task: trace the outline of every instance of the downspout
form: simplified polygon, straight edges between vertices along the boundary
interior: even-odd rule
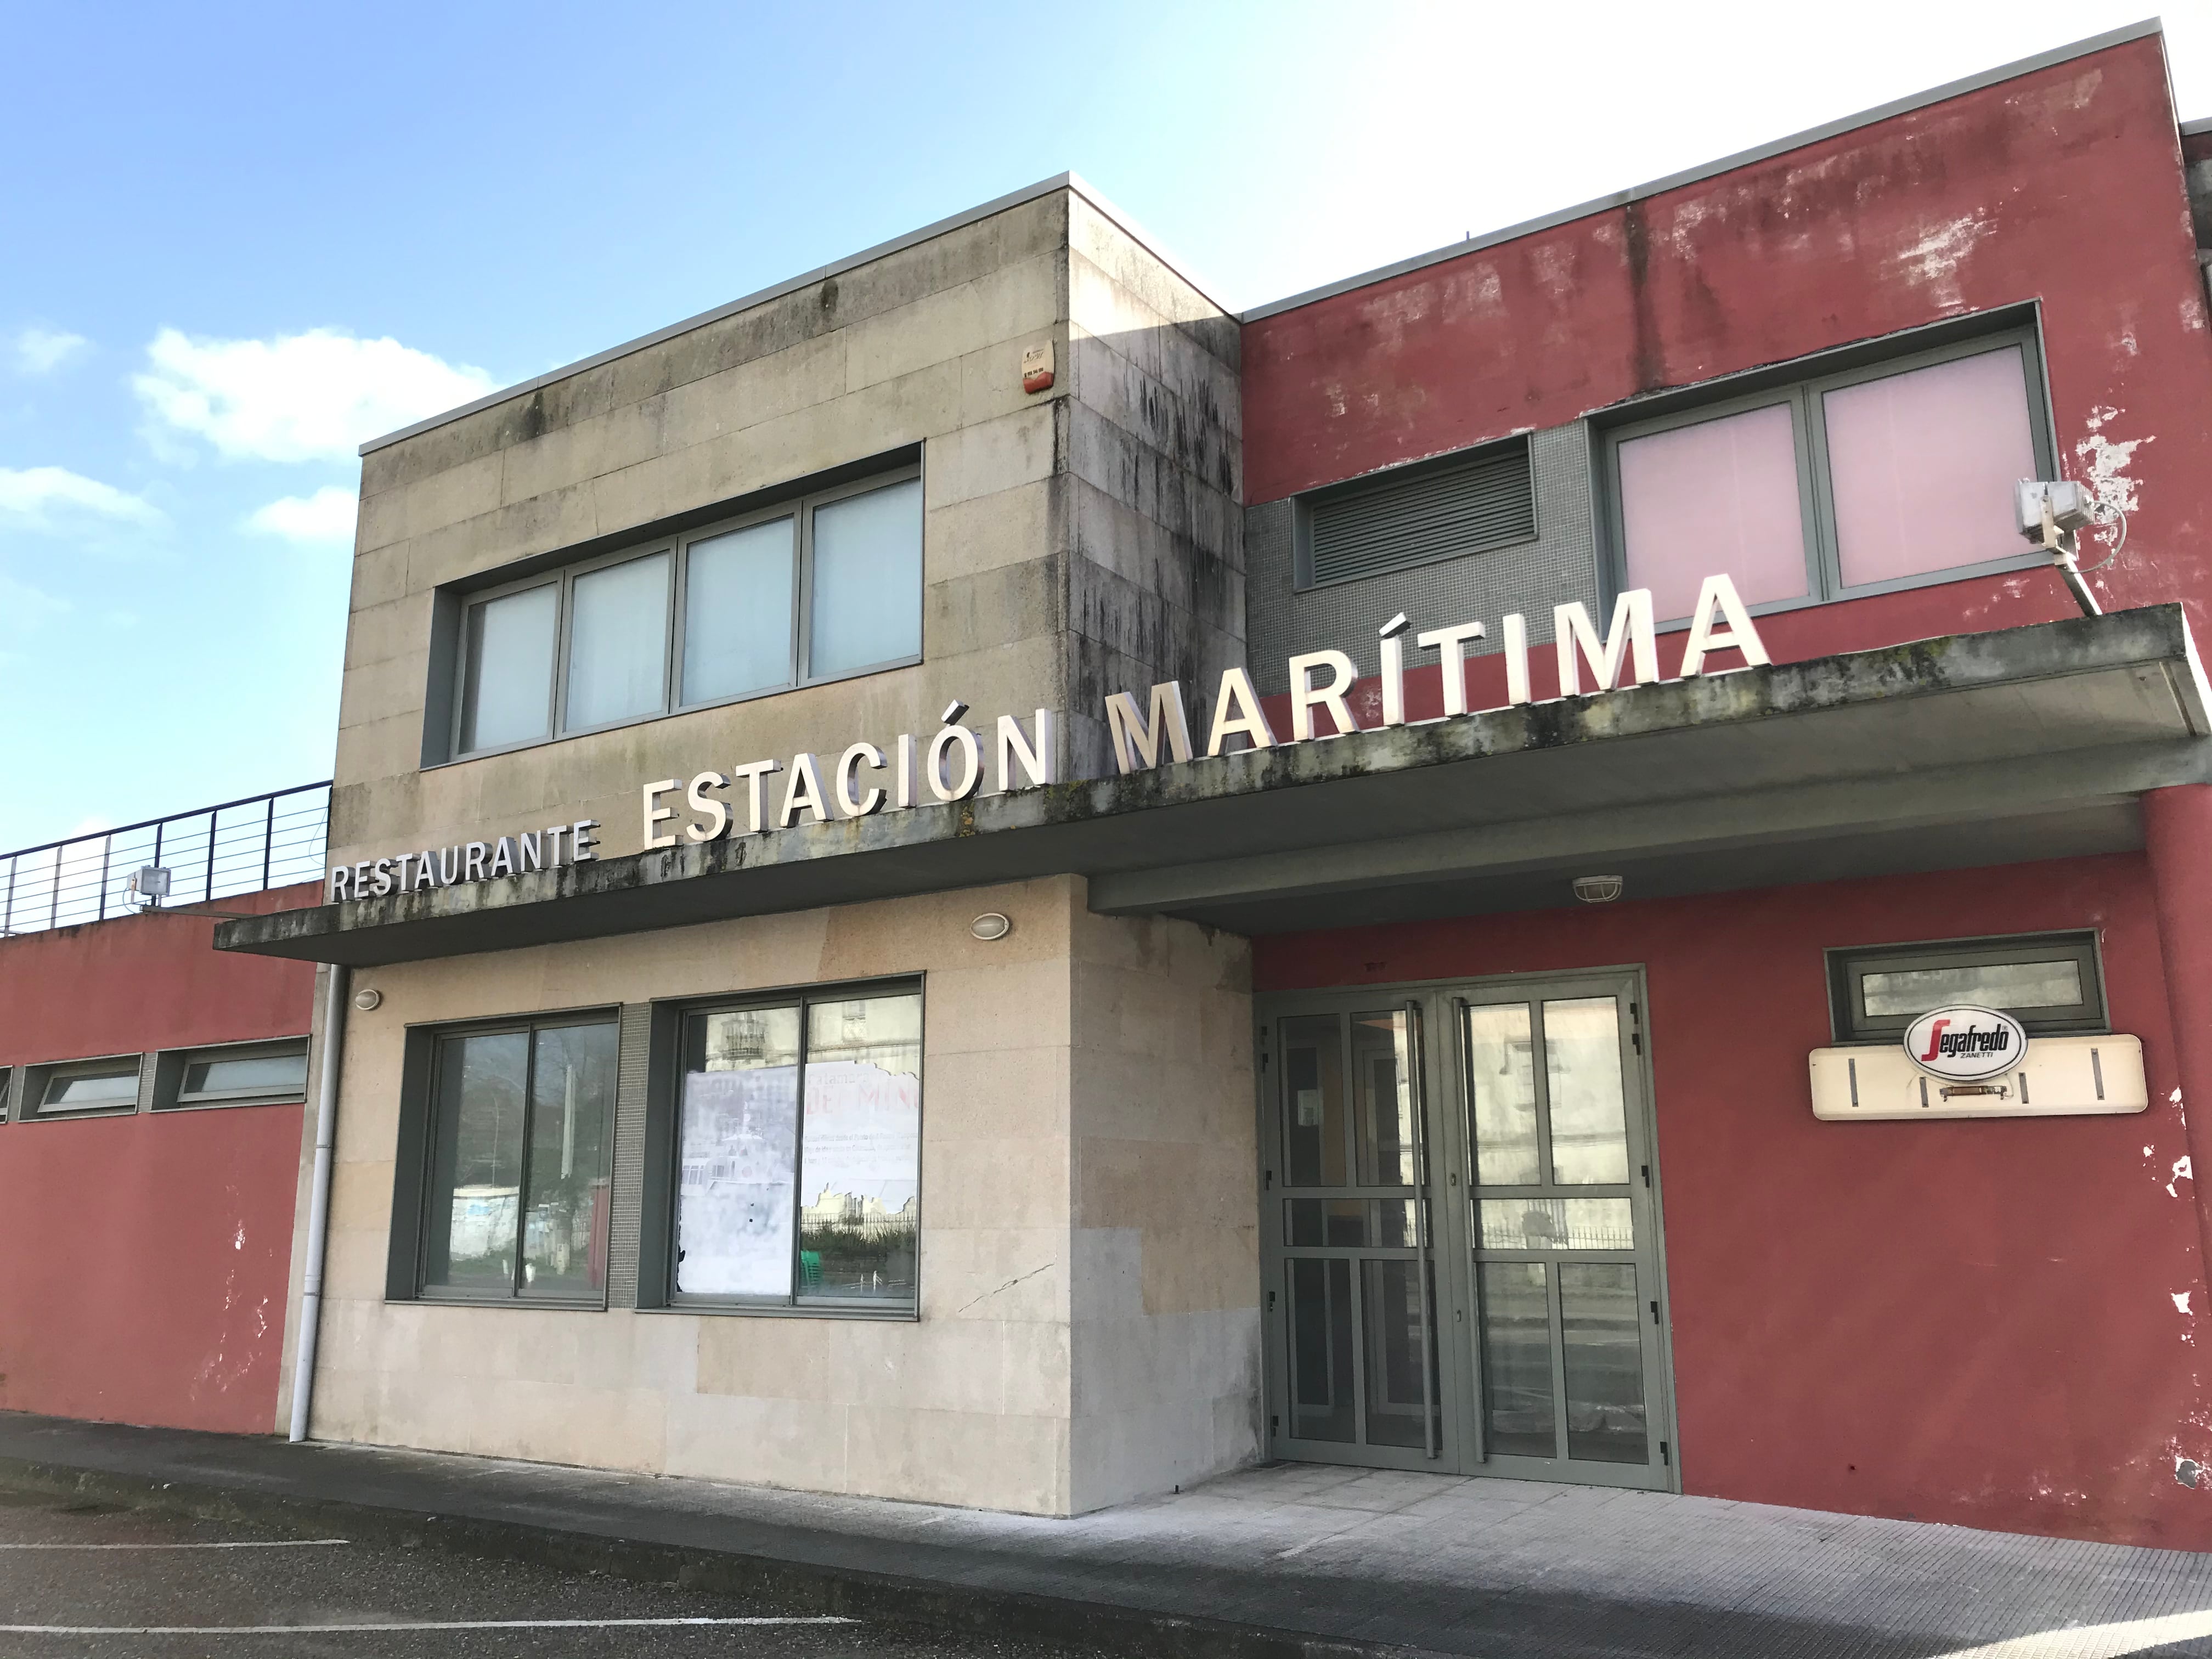
[[[349,976],[349,969],[335,963],[328,966],[318,1091],[315,1147],[311,1187],[306,1259],[291,1407],[289,1440],[296,1443],[307,1440],[315,1370],[336,1122]]]

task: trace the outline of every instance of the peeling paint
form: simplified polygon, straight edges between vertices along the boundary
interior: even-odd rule
[[[2202,1473],[2202,1466],[2195,1460],[2177,1455],[2175,1458],[2174,1477],[2178,1484],[2193,1489],[2197,1488]]]
[[[2171,1177],[2166,1184],[2166,1189],[2171,1196],[2178,1196],[2175,1183],[2182,1180],[2194,1180],[2191,1158],[2186,1155],[2172,1163]]]
[[[2094,501],[2100,526],[2087,533],[2101,540],[2108,549],[2117,548],[2121,536],[2120,517],[2140,510],[2140,482],[2126,473],[2136,449],[2156,440],[2154,434],[2117,442],[2106,436],[2103,429],[2124,411],[2112,405],[2093,406],[2083,421],[2089,434],[2074,447],[2079,473]]]
[[[1994,225],[1977,213],[1969,213],[1927,232],[1919,240],[1899,250],[1894,257],[1908,283],[1928,289],[1930,301],[1945,310],[1963,309],[1966,303],[1957,272],[1977,242],[1994,231]]]
[[[2185,1291],[2181,1292],[2170,1293],[2177,1311],[2185,1316],[2194,1315],[2191,1304],[2193,1291]]]

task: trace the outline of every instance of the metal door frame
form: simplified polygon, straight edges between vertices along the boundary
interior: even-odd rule
[[[1255,1109],[1260,1161],[1264,1446],[1269,1458],[1672,1491],[1681,1490],[1661,1155],[1656,1127],[1648,986],[1640,963],[1518,974],[1412,981],[1261,994],[1255,998]],[[1462,1081],[1463,1035],[1455,1004],[1546,1000],[1577,988],[1614,995],[1633,1011],[1623,1030],[1623,1070],[1632,1133],[1639,1133],[1650,1170],[1650,1257],[1660,1310],[1649,1421],[1665,1449],[1656,1483],[1635,1465],[1627,1480],[1605,1479],[1607,1465],[1519,1458],[1490,1461],[1482,1455],[1480,1339],[1470,1193],[1474,1168],[1471,1128]],[[1280,1080],[1279,1022],[1302,1015],[1397,1012],[1411,1002],[1420,1006],[1419,1106],[1427,1156],[1425,1210],[1441,1431],[1437,1451],[1297,1439],[1287,1431],[1290,1312],[1285,1291],[1282,1123],[1276,1103]]]

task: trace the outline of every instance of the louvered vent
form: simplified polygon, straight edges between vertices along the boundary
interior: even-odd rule
[[[1484,448],[1473,457],[1413,470],[1406,474],[1316,497],[1310,509],[1311,581],[1319,585],[1480,552],[1531,538],[1536,533],[1529,447],[1522,441]]]

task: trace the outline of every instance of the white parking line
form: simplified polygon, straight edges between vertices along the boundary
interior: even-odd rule
[[[33,1625],[0,1625],[0,1633],[75,1636],[146,1635],[179,1635],[189,1636],[590,1628],[799,1626],[831,1626],[859,1623],[857,1620],[832,1616],[792,1617],[742,1616],[452,1621],[407,1621],[239,1626],[82,1626]]]
[[[2212,1612],[2198,1611],[2104,1625],[2071,1627],[2031,1634],[1938,1656],[1938,1659],[2116,1659],[2169,1644],[2212,1635]]]
[[[131,1543],[86,1543],[0,1542],[0,1551],[98,1551],[280,1548],[347,1545],[350,1540],[340,1538],[308,1540]]]

